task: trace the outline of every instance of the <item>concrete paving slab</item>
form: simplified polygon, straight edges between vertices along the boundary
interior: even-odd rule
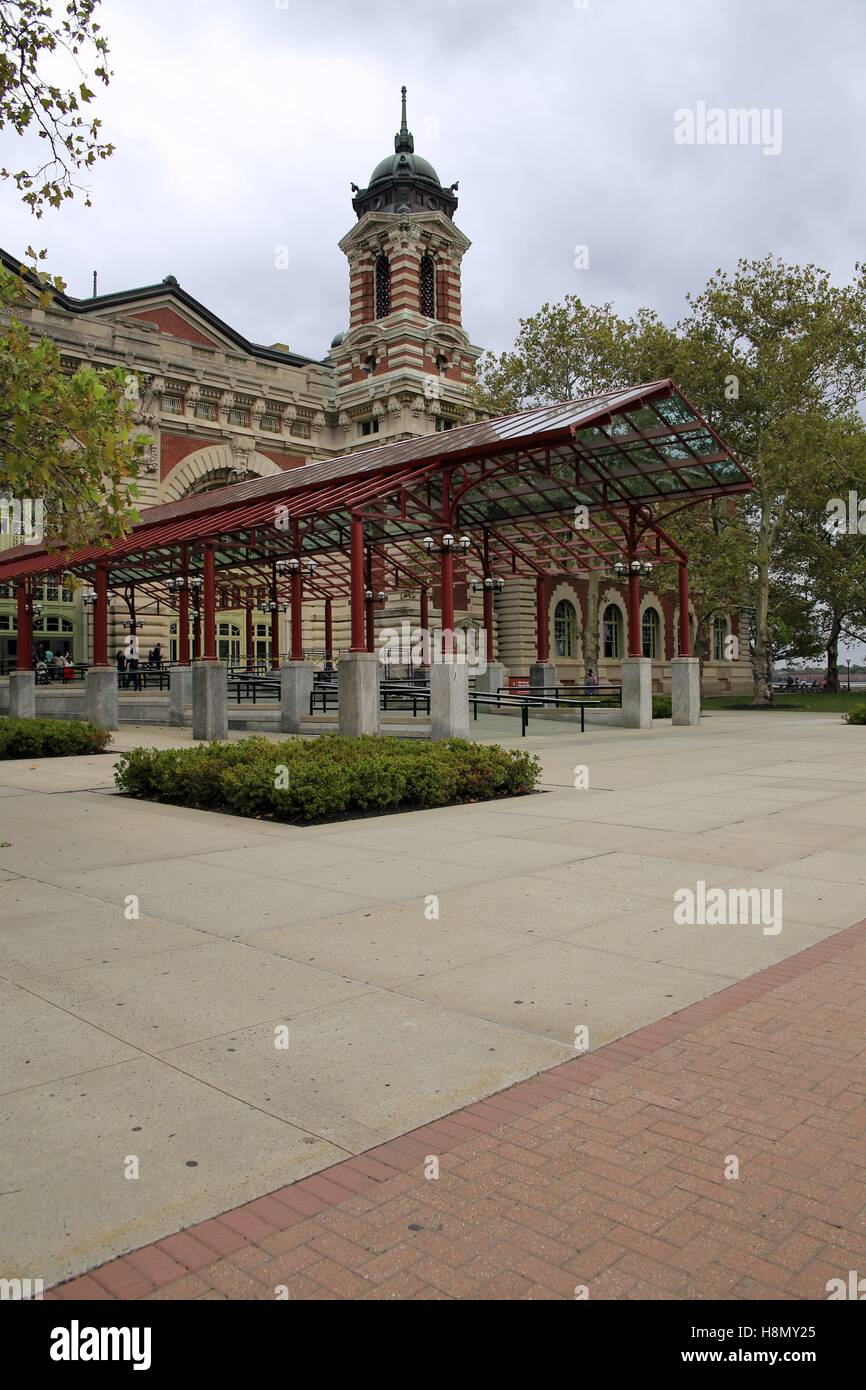
[[[594,882],[570,884],[539,876],[515,875],[441,894],[439,906],[441,921],[453,917],[478,921],[535,936],[557,936],[583,923],[604,921],[651,904],[655,900],[649,895],[629,894]],[[580,861],[590,865],[593,859]]]
[[[187,949],[201,943],[201,933],[147,916],[130,922],[118,906],[74,897],[65,903],[60,918],[53,912],[8,918],[0,909],[0,976],[14,980],[24,980],[32,973],[51,974],[176,949]]]
[[[784,916],[782,930],[777,936],[763,933],[760,923],[732,925],[678,925],[673,922],[673,910],[656,905],[648,911],[629,914],[614,921],[598,925],[589,924],[561,938],[575,944],[637,960],[675,967],[679,969],[727,976],[732,979],[742,979],[782,960],[836,931],[835,925],[827,924],[817,935],[815,925]]]
[[[4,1124],[0,1128],[0,1170],[3,1174],[2,1220],[0,1224],[0,1274],[6,1277],[41,1277],[48,1285],[71,1273],[304,1176],[346,1156],[341,1150],[156,1060],[143,1058],[89,1072],[86,1076],[28,1088],[3,1099]],[[139,1159],[139,1179],[126,1178],[130,1156]]]
[[[507,1026],[550,1037],[574,1045],[576,1027],[588,1026],[591,1049],[617,1038],[639,1017],[643,1024],[704,997],[732,982],[733,977],[627,958],[577,945],[576,940],[539,940],[493,959],[443,971],[416,983],[403,985],[403,992],[462,1013],[469,1012]]]
[[[421,900],[407,904],[370,906],[362,911],[288,926],[253,929],[243,934],[241,940],[249,945],[388,989],[439,970],[491,957],[524,944],[525,934],[448,915],[438,920],[428,920]]]
[[[256,951],[237,943],[209,942],[191,949],[170,951],[49,975],[30,974],[27,989],[149,1053],[235,1029],[270,1020],[278,1024],[294,1013],[363,993],[365,985],[264,951]]]
[[[16,984],[0,980],[0,1095],[71,1076],[135,1057],[137,1052],[119,1040]]]
[[[501,1088],[518,1076],[527,1076],[574,1055],[573,1049],[526,1032],[508,1029],[464,1011],[449,1012],[425,1002],[388,993],[353,998],[344,1005],[309,1010],[290,1023],[290,1049],[279,1054],[267,1029],[252,1029],[167,1053],[173,1064],[261,1107],[356,1152],[367,1148]]]

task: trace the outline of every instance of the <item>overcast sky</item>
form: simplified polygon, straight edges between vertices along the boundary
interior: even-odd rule
[[[101,22],[111,45],[114,80],[97,104],[117,154],[91,174],[92,209],[67,204],[36,223],[7,184],[0,191],[0,245],[19,255],[28,243],[49,247],[49,265],[76,295],[89,295],[95,268],[102,292],[151,283],[172,272],[185,288],[250,338],[320,357],[347,320],[347,268],[336,244],[354,222],[349,181],[365,185],[375,164],[392,149],[404,81],[417,151],[433,162],[444,184],[460,179],[458,223],[474,243],[464,263],[464,322],[475,343],[500,349],[512,344],[519,318],[570,292],[629,312],[646,303],[673,320],[716,267],[772,251],[796,262],[814,261],[844,281],[864,248],[863,136],[866,125],[866,5],[855,0],[533,0],[103,0]],[[781,113],[781,151],[765,154],[762,144],[679,144],[675,112],[708,108],[758,108]],[[4,134],[1,159],[17,167],[23,155]],[[275,269],[275,249],[288,247],[289,269]],[[766,148],[779,145],[779,124],[767,127]],[[578,247],[587,247],[589,267],[574,266]]]

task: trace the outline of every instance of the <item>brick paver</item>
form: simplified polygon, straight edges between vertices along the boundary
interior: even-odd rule
[[[590,1298],[736,1298],[826,1299],[826,1281],[866,1267],[866,921],[630,1036],[286,1188],[105,1264],[50,1291],[47,1298],[418,1299],[561,1299],[585,1285]],[[429,1156],[439,1159],[439,1179],[424,1176]]]

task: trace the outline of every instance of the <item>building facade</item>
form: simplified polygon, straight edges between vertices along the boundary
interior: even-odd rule
[[[479,348],[472,343],[462,323],[462,263],[471,243],[455,222],[458,184],[444,186],[432,165],[417,152],[408,125],[405,87],[394,151],[377,164],[366,187],[353,185],[354,224],[339,243],[348,263],[347,322],[321,360],[298,355],[282,344],[253,344],[168,276],[159,283],[79,300],[56,291],[46,308],[33,299],[16,310],[36,337],[48,336],[59,346],[65,370],[73,373],[81,363],[125,369],[131,378],[137,429],[151,441],[139,477],[139,509],[392,441],[429,435],[477,420],[472,389]],[[597,602],[600,679],[618,681],[620,656],[625,650],[626,590],[613,582],[593,597],[584,578],[565,575],[548,582],[549,650],[561,681],[582,681],[590,664],[584,643],[589,604]],[[287,645],[286,616],[267,607],[276,595],[263,592],[223,595],[218,628],[218,656],[232,665],[277,664]],[[526,675],[536,652],[536,595],[532,580],[510,579],[496,598],[497,657],[515,676]],[[78,662],[92,658],[87,610],[76,590],[45,584],[34,596],[42,608],[34,626],[34,644],[68,652]],[[159,642],[166,660],[177,653],[176,615],[124,593],[111,601],[110,652],[127,644],[132,624],[143,653]],[[671,598],[645,591],[642,620],[645,652],[654,659],[654,689],[669,689],[669,661],[675,654],[676,611]],[[750,664],[736,655],[736,618],[732,615],[718,622],[704,670],[706,690],[748,689]],[[378,628],[418,619],[417,594],[391,592],[376,608]],[[16,613],[12,592],[0,590],[0,672],[16,654]],[[305,608],[304,646],[312,657],[324,654],[324,610]],[[458,625],[482,625],[482,597],[458,583]],[[335,653],[348,643],[348,612],[335,603],[332,634]],[[0,251],[7,269],[19,264]]]

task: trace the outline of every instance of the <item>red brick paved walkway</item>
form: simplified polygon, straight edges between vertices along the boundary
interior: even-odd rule
[[[289,1299],[574,1298],[576,1285],[586,1285],[590,1298],[826,1298],[826,1280],[866,1269],[866,934],[865,921],[743,982],[630,1036],[318,1174],[95,1269],[45,1295],[62,1299]],[[440,1159],[439,1179],[424,1178],[428,1155]],[[739,1158],[739,1179],[723,1175],[729,1154]]]

